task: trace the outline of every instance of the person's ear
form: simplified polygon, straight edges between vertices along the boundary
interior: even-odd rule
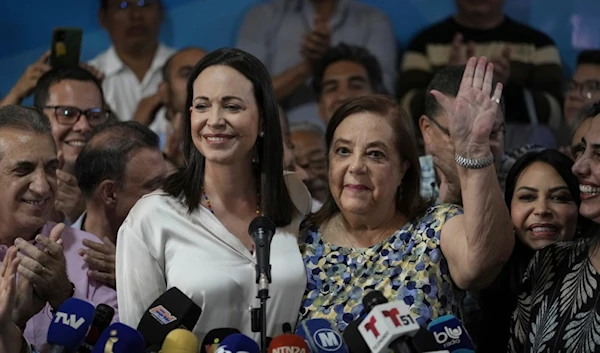
[[[423,137],[426,146],[427,145],[432,144],[433,138],[431,134],[432,125],[429,119],[426,115],[422,115],[419,119],[419,128]]]
[[[117,201],[116,193],[117,185],[115,181],[111,179],[105,179],[99,184],[98,189],[99,193],[104,205],[115,208]]]

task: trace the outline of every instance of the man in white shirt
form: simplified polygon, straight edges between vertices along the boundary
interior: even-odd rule
[[[156,98],[158,85],[162,82],[162,74],[161,70],[164,64],[174,51],[159,42],[159,32],[164,13],[164,9],[160,0],[100,0],[101,6],[99,12],[99,20],[102,27],[106,29],[112,41],[112,46],[89,63],[104,74],[103,89],[108,104],[121,120],[131,120],[139,104],[147,104],[151,98]]]

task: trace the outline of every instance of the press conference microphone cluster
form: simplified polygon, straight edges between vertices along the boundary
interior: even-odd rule
[[[258,288],[257,298],[260,299],[260,309],[256,308],[252,310],[253,332],[261,332],[261,352],[266,353],[267,345],[267,299],[269,299],[269,285],[272,280],[271,276],[270,253],[270,246],[276,227],[275,223],[268,217],[260,216],[253,219],[249,226],[248,233],[254,241],[257,261],[256,270],[256,281]]]

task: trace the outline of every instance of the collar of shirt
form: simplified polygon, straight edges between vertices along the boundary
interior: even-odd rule
[[[80,217],[73,223],[72,222],[71,227],[76,229],[83,230],[83,227],[86,215],[86,211],[84,211]]]
[[[103,62],[101,65],[102,67],[98,68],[104,73],[106,77],[112,76],[118,73],[127,68],[125,64],[121,60],[117,54],[113,45],[105,53]],[[172,54],[173,50],[166,46],[161,43],[160,42],[158,47],[149,70],[148,73],[152,73],[156,71],[161,69],[164,64]]]
[[[352,0],[337,0],[335,9],[332,16],[329,20],[329,24],[331,29],[338,27],[345,19],[350,8]],[[314,21],[314,7],[310,1],[311,0],[292,0],[294,5],[292,8],[296,11],[302,11],[311,28]]]

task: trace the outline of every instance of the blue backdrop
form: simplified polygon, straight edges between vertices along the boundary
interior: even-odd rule
[[[36,0],[22,1],[0,0],[0,33],[4,33],[0,48],[0,95],[6,93],[29,64],[34,61],[49,47],[52,29],[58,26],[75,26],[84,28],[84,40],[81,57],[87,61],[110,45],[109,38],[99,25],[97,18],[98,0]],[[587,48],[600,48],[600,0],[506,0],[506,13],[549,34],[558,44],[567,72],[572,69],[578,51]],[[163,41],[176,48],[192,45],[212,50],[220,47],[233,45],[240,20],[246,11],[261,0],[163,0],[168,10],[162,32]],[[393,22],[400,47],[404,46],[416,32],[430,23],[440,20],[454,11],[454,0],[362,0],[385,11]]]

